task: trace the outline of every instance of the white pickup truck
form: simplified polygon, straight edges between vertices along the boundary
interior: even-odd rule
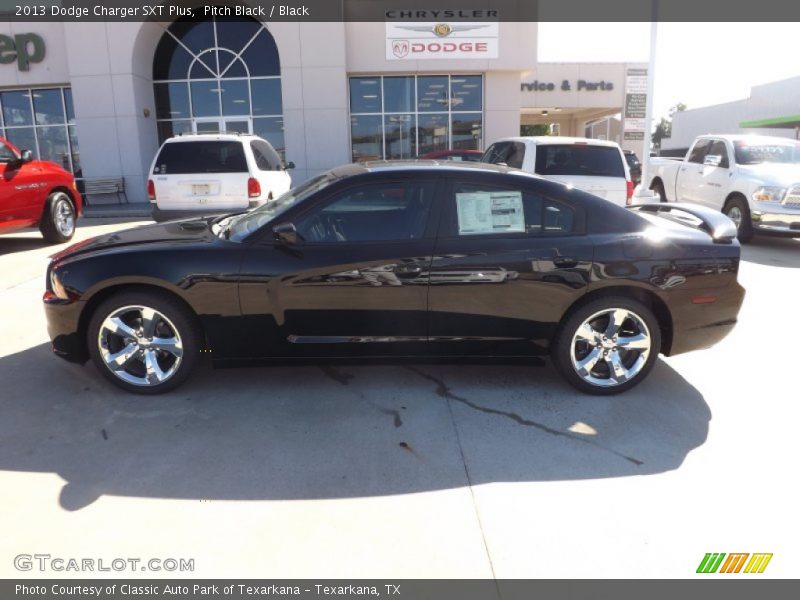
[[[750,241],[756,232],[800,237],[800,142],[785,138],[748,135],[705,135],[697,138],[683,160],[663,158],[650,159],[649,186],[664,202],[671,201],[696,203],[720,210],[736,223],[739,240],[743,243]]]

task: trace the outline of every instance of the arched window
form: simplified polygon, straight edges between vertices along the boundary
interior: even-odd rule
[[[172,23],[161,38],[155,52],[153,74],[159,142],[177,133],[231,132],[253,133],[266,138],[283,156],[284,144],[279,53],[272,35],[257,20],[214,18],[202,21],[181,19]]]

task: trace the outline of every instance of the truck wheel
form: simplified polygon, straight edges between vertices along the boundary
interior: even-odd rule
[[[76,211],[71,199],[65,192],[55,191],[50,194],[45,205],[40,226],[40,231],[45,241],[49,243],[63,243],[70,240],[73,236],[75,231]]]
[[[736,224],[738,241],[743,244],[747,243],[752,240],[754,234],[749,207],[744,199],[740,197],[734,197],[728,201],[722,212],[731,219]]]
[[[660,199],[660,202],[664,203],[669,202],[662,182],[660,180],[653,183],[653,189],[655,193],[659,195]]]

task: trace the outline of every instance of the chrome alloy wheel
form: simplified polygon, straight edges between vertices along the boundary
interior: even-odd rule
[[[53,210],[55,225],[59,233],[64,237],[69,238],[73,235],[75,227],[75,213],[72,204],[64,193],[60,193],[55,196]]]
[[[182,361],[183,351],[182,341],[178,330],[168,318],[154,309],[144,306],[126,306],[116,310],[105,318],[99,330],[97,342],[100,354],[107,368],[118,378],[133,385],[142,386],[154,386],[168,381],[177,371]]]
[[[733,205],[728,209],[727,216],[733,221],[738,231],[741,227],[743,217],[741,209],[737,206]]]
[[[650,333],[643,319],[633,311],[621,308],[607,308],[591,315],[578,327],[572,339],[570,356],[573,367],[579,376],[586,382],[598,387],[613,387],[634,379],[644,368],[651,350],[652,344]]]

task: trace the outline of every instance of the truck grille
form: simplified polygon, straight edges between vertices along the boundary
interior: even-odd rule
[[[800,208],[800,184],[795,184],[788,189],[782,203],[783,205],[791,207],[796,207]]]

